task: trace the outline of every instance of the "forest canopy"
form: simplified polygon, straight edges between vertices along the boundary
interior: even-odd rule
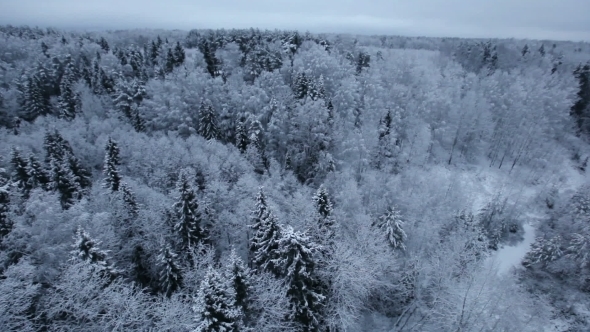
[[[227,30],[158,31],[154,30],[80,32],[24,27],[0,26],[0,326],[3,331],[574,331],[590,329],[590,198],[587,171],[590,148],[590,44],[531,40],[493,40],[316,34],[293,31]],[[501,251],[524,247],[522,257],[504,273]]]

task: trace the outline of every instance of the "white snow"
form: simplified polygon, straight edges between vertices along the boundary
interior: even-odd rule
[[[535,228],[530,224],[528,223],[523,225],[524,231],[524,239],[520,242],[513,246],[504,246],[496,251],[490,258],[492,263],[496,265],[499,275],[507,273],[513,268],[520,268],[522,261],[529,250],[531,245],[535,239]]]

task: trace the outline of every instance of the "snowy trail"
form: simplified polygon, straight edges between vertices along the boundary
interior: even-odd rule
[[[523,240],[514,245],[506,245],[497,250],[488,260],[487,264],[492,264],[496,266],[498,275],[503,275],[509,272],[514,268],[517,269],[522,267],[521,263],[527,253],[530,249],[531,244],[535,241],[535,226],[537,222],[542,216],[527,212],[525,224],[523,226],[524,231]]]
[[[523,225],[524,231],[524,240],[513,246],[505,246],[499,249],[492,257],[492,262],[497,265],[498,273],[500,275],[507,273],[513,268],[519,268],[522,261],[529,250],[531,245],[535,239],[535,228],[529,223]]]

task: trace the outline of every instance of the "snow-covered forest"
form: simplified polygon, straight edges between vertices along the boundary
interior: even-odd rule
[[[232,30],[75,32],[3,25],[0,29],[0,331],[588,331],[590,327],[590,183],[587,176],[590,153],[590,43],[525,40],[488,40],[378,36],[321,35],[291,31]]]

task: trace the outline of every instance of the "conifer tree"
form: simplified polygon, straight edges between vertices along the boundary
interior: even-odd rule
[[[321,293],[316,274],[316,261],[315,254],[320,248],[314,243],[304,234],[294,231],[290,226],[283,231],[283,235],[280,239],[278,245],[278,257],[274,260],[274,264],[281,268],[288,289],[287,292],[290,302],[290,312],[287,319],[299,324],[302,331],[319,331],[321,318],[320,314],[326,298]]]
[[[50,164],[50,188],[58,193],[61,205],[63,209],[67,209],[73,205],[80,196],[81,189],[78,184],[74,175],[67,162],[57,159],[53,159]]]
[[[39,160],[32,154],[29,157],[27,165],[28,183],[29,187],[33,188],[37,188],[48,189],[49,183],[50,183],[50,179],[46,171]]]
[[[236,332],[240,330],[240,320],[241,314],[239,309],[235,304],[235,294],[229,282],[220,273],[210,266],[204,278],[201,282],[200,286],[193,309],[196,315],[196,328],[192,331],[197,332]]]
[[[385,214],[380,217],[378,221],[376,226],[382,231],[387,242],[393,249],[398,249],[405,250],[405,246],[404,243],[407,237],[403,229],[404,222],[402,221],[401,216],[398,210],[394,207],[390,207]]]
[[[152,280],[148,267],[146,263],[145,252],[141,245],[136,245],[134,248],[131,260],[132,265],[131,278],[136,282],[143,287],[147,287],[151,284]]]
[[[126,183],[122,182],[120,187],[121,189],[123,202],[124,202],[128,213],[131,218],[137,218],[139,214],[139,206],[136,200],[135,194],[133,192]]]
[[[250,142],[248,132],[246,121],[243,117],[238,123],[236,129],[236,146],[240,151],[241,153],[245,153],[247,149]]]
[[[217,116],[213,108],[209,103],[203,102],[201,105],[199,112],[199,128],[198,133],[206,139],[208,140],[215,139],[219,139],[219,132],[217,124]]]
[[[306,72],[302,72],[298,73],[293,82],[293,88],[294,94],[296,99],[303,99],[308,95],[309,83],[310,83],[305,73]]]
[[[74,118],[76,114],[78,107],[78,98],[74,90],[74,84],[76,80],[76,71],[73,65],[71,58],[67,58],[69,59],[66,64],[65,71],[61,79],[60,86],[60,95],[58,99],[59,108],[60,108],[59,112],[60,117],[70,120]]]
[[[17,185],[17,186],[22,192],[25,198],[30,190],[29,181],[29,175],[27,169],[27,161],[22,157],[20,153],[17,149],[13,147],[11,153],[11,164],[13,168],[13,180]]]
[[[117,168],[120,164],[119,159],[119,149],[115,141],[114,141],[109,137],[105,148],[106,152],[105,156],[104,169],[103,171],[105,175],[103,186],[113,192],[118,191],[121,184],[121,177]]]
[[[103,37],[101,37],[98,43],[102,50],[108,53],[110,49],[109,45],[105,38]]]
[[[581,65],[574,71],[574,75],[577,79],[579,88],[578,89],[576,102],[571,106],[570,114],[575,120],[580,133],[589,134],[590,132],[590,62],[581,67]]]
[[[72,257],[71,259],[85,262],[96,268],[98,272],[103,274],[104,276],[115,277],[117,273],[113,267],[108,262],[108,252],[103,250],[99,249],[100,242],[93,239],[79,226],[74,237],[74,242],[71,253]]]
[[[178,41],[173,51],[173,55],[175,64],[175,66],[179,66],[183,64],[185,60],[186,57],[184,49],[180,44]]]
[[[314,204],[318,215],[317,225],[318,229],[318,234],[316,235],[320,243],[328,247],[332,246],[334,242],[335,231],[334,230],[335,222],[332,215],[333,211],[332,203],[324,186],[322,185],[313,197]]]
[[[180,238],[183,250],[187,251],[195,247],[198,243],[206,240],[206,236],[204,231],[201,226],[202,218],[194,189],[190,185],[188,177],[185,173],[181,173],[177,186],[179,194],[177,201],[174,203],[173,208],[176,214],[177,221],[174,225],[174,229]]]
[[[276,266],[273,260],[277,257],[278,242],[281,236],[281,228],[276,218],[268,208],[262,188],[260,188],[259,193],[256,199],[256,208],[254,211],[254,216],[253,221],[250,227],[253,229],[254,233],[250,241],[250,251],[252,263],[256,269],[268,271],[279,277],[281,273],[279,267]]]
[[[4,174],[0,174],[0,243],[4,237],[10,233],[13,227],[13,224],[9,216],[10,201],[9,188],[9,180],[2,175]]]
[[[29,77],[23,87],[21,99],[22,111],[21,116],[24,120],[31,121],[37,117],[42,115],[46,115],[50,113],[49,99],[44,92],[45,88],[44,83],[38,75],[34,75]]]
[[[233,247],[226,264],[225,271],[225,277],[229,282],[235,294],[235,304],[237,308],[239,308],[243,315],[246,322],[247,323],[248,312],[250,299],[249,300],[251,289],[250,270],[236,253],[235,249]]]
[[[182,271],[177,261],[177,255],[167,243],[161,250],[157,258],[158,264],[160,270],[159,275],[159,291],[169,297],[182,286],[183,280]]]

